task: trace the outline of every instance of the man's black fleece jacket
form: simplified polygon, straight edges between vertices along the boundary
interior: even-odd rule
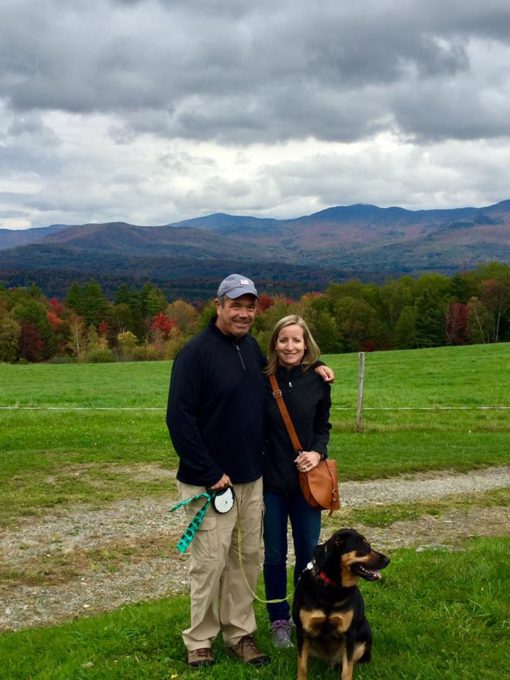
[[[277,380],[290,416],[304,450],[309,451],[314,450],[326,457],[330,429],[329,416],[331,403],[330,392],[330,385],[326,383],[310,368],[305,370],[299,365],[288,370],[284,367],[278,367],[276,374]],[[266,443],[264,477],[264,488],[282,494],[300,493],[298,473],[294,460],[296,456],[288,433],[272,392],[272,389],[267,379],[265,404],[266,410]]]
[[[177,479],[184,483],[207,487],[215,484],[225,472],[233,483],[250,483],[261,477],[263,470],[264,435],[263,430],[265,382],[262,372],[265,360],[255,339],[250,334],[238,339],[224,334],[215,326],[215,317],[206,329],[192,339],[178,354],[173,364],[167,409],[167,423],[173,445],[179,457]]]

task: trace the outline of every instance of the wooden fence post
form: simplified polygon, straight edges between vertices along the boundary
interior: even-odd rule
[[[359,352],[359,366],[358,389],[357,411],[356,418],[356,431],[360,433],[363,429],[363,425],[362,421],[363,417],[363,406],[364,384],[365,362],[365,352]]]

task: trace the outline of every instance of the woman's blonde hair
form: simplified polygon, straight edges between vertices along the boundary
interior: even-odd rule
[[[320,355],[320,350],[303,318],[296,315],[289,315],[279,320],[274,327],[269,343],[268,352],[268,362],[264,372],[267,376],[275,373],[278,367],[279,363],[278,355],[276,351],[276,345],[277,339],[282,329],[292,325],[299,325],[303,330],[303,335],[306,348],[304,354],[301,364],[306,368],[315,363]]]

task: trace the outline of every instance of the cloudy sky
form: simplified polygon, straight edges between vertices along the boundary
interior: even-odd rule
[[[0,0],[0,226],[12,228],[121,220],[137,224],[162,224],[216,212],[285,218],[308,214],[330,206],[369,202],[381,206],[399,205],[410,209],[488,205],[510,197],[510,4],[503,0],[177,0]]]

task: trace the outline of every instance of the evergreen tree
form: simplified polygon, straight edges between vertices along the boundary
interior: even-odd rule
[[[166,309],[168,302],[162,290],[150,283],[146,283],[143,288],[141,296],[142,298],[142,314],[145,319],[151,319],[160,312],[162,312]]]
[[[142,292],[141,290],[123,284],[116,290],[115,300],[116,304],[124,304],[129,307],[130,315],[130,321],[127,330],[129,330],[139,338],[143,338],[147,330],[144,321],[144,306]]]
[[[403,308],[395,325],[394,335],[396,347],[403,349],[413,349],[417,348],[418,344],[417,338],[416,319],[417,314],[414,305],[408,305]]]
[[[418,347],[433,347],[440,346],[444,343],[446,335],[445,326],[446,307],[444,302],[435,291],[428,289],[424,289],[417,299],[415,304],[416,316],[416,341]]]

